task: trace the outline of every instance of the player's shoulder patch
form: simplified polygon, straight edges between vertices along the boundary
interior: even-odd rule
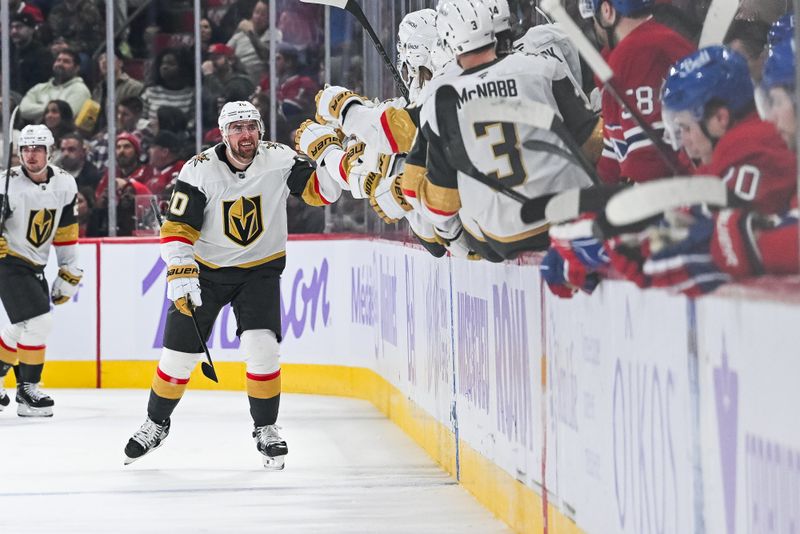
[[[295,152],[290,147],[284,144],[272,141],[261,141],[260,145],[262,149],[270,151],[290,151]]]
[[[75,178],[65,170],[55,165],[50,165],[50,167],[53,171],[53,178],[51,179],[58,187],[66,189],[69,192],[77,192],[77,184]]]
[[[193,168],[196,167],[200,164],[205,163],[211,161],[207,150],[201,153],[194,156],[187,162],[187,166],[191,164]]]

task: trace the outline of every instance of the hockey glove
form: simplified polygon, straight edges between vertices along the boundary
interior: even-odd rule
[[[587,269],[593,271],[605,268],[611,263],[595,221],[596,214],[587,212],[574,221],[562,224],[551,226],[549,233],[553,247],[557,249],[562,257],[570,261],[580,262]]]
[[[652,286],[670,289],[694,297],[710,292],[723,284],[731,281],[731,276],[720,271],[714,263],[710,251],[711,241],[715,226],[714,218],[694,208],[691,213],[693,221],[686,229],[684,238],[676,242],[662,242],[650,250],[651,254],[643,264],[643,273],[650,278]]]
[[[189,305],[193,308],[198,307],[202,305],[201,294],[199,280],[199,270],[196,264],[170,265],[167,272],[167,297],[174,302],[176,308],[182,313],[186,315],[191,315]]]
[[[316,121],[321,124],[328,124],[336,128],[341,128],[344,121],[344,114],[348,106],[352,104],[361,105],[365,104],[369,105],[367,99],[355,93],[344,87],[338,86],[327,86],[318,92],[315,98],[317,108],[316,117]]]
[[[8,255],[9,251],[8,243],[6,239],[4,237],[0,236],[0,259],[4,258]]]
[[[566,261],[555,248],[550,248],[543,259],[540,268],[541,275],[552,293],[561,298],[571,298],[579,289],[590,295],[596,288],[600,281],[598,273],[590,273],[578,262]]]
[[[72,298],[77,291],[78,287],[83,275],[83,271],[77,268],[60,267],[58,275],[53,284],[51,292],[51,299],[54,305],[59,305],[64,303]]]
[[[297,129],[295,135],[295,141],[296,149],[308,156],[316,162],[321,161],[327,153],[336,148],[342,151],[342,144],[338,137],[336,132],[332,127],[319,124],[311,120],[305,120]]]
[[[380,180],[370,199],[370,204],[379,216],[388,224],[392,224],[403,218],[412,210],[412,206],[405,200],[400,184],[401,176],[397,175],[395,176]]]
[[[651,281],[649,277],[643,273],[643,266],[646,255],[642,250],[647,248],[646,243],[639,242],[639,239],[630,239],[629,236],[620,236],[605,241],[604,246],[608,255],[612,269],[624,278],[635,283],[638,287],[643,288],[650,287]]]
[[[767,221],[773,222],[770,229],[758,228],[758,230],[767,230],[767,234],[773,233],[788,223],[796,228],[797,222],[796,218],[789,216],[777,216],[765,217],[766,220],[757,222],[759,217],[756,213],[739,210],[724,210],[719,212],[715,218],[714,232],[710,244],[710,252],[714,262],[721,270],[729,274],[735,279],[764,273],[764,268],[757,240],[757,227],[764,227]],[[786,247],[782,242],[780,249],[787,251],[797,247],[797,239],[792,238]]]

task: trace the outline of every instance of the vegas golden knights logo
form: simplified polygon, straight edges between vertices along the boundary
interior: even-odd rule
[[[56,209],[42,209],[38,211],[31,211],[29,218],[26,239],[34,246],[38,248],[47,242],[53,232],[56,223],[55,219],[56,213]]]
[[[262,234],[264,229],[262,219],[261,196],[254,197],[241,197],[234,201],[223,201],[223,210],[224,232],[226,236],[236,243],[242,246],[247,246],[253,242]]]

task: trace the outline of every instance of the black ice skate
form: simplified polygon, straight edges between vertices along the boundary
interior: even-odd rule
[[[262,453],[264,467],[269,470],[282,470],[284,466],[285,457],[288,453],[288,448],[286,443],[278,433],[279,427],[276,425],[267,425],[254,428],[252,435],[256,442],[258,451]]]
[[[168,419],[160,424],[154,422],[148,417],[143,425],[134,434],[127,444],[124,451],[126,458],[123,464],[128,465],[161,446],[161,445],[168,435],[170,427],[170,420]]]
[[[10,398],[2,384],[0,384],[0,412],[4,410],[8,406],[10,402]]]
[[[38,383],[23,383],[18,384],[16,396],[17,408],[17,412],[20,417],[52,417],[54,402],[52,398],[40,390]]]

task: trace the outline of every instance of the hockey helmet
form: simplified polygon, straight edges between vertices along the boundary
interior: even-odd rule
[[[793,37],[794,33],[794,14],[787,14],[784,15],[771,25],[768,35],[768,45],[771,47],[788,38]]]
[[[437,37],[435,24],[436,12],[431,9],[424,9],[407,14],[400,23],[398,30],[398,58],[401,66],[405,65],[408,75],[407,79],[403,79],[407,85],[411,85],[411,81],[419,76],[419,67],[427,67],[432,73],[434,69],[431,56]]]
[[[766,90],[776,87],[785,87],[790,89],[794,88],[796,83],[795,76],[796,61],[795,58],[795,44],[793,38],[788,38],[780,41],[770,47],[768,56],[765,62],[763,73],[762,86]]]
[[[672,66],[662,90],[662,102],[665,109],[673,111],[690,111],[697,121],[702,120],[706,105],[713,99],[721,101],[734,113],[740,112],[753,102],[754,89],[745,58],[738,53],[722,46],[710,46],[693,53]]]
[[[18,154],[21,158],[21,151],[23,146],[43,146],[47,149],[48,159],[51,152],[52,147],[55,143],[54,138],[51,132],[45,125],[39,124],[25,126],[21,131],[18,138]]]
[[[493,20],[493,26],[495,35],[511,29],[512,25],[510,8],[507,0],[485,0],[486,4],[488,4],[490,8]]]
[[[583,18],[592,18],[598,11],[603,1],[608,1],[621,16],[626,17],[653,6],[656,0],[579,0],[579,9]]]
[[[218,118],[218,126],[224,140],[226,139],[228,126],[232,123],[240,121],[256,121],[259,129],[259,139],[263,133],[264,129],[260,113],[254,105],[247,101],[233,101],[225,104],[222,109]]]
[[[443,0],[437,7],[436,28],[439,36],[453,51],[455,55],[464,54],[495,43],[492,15],[489,6],[480,2],[468,0]]]

